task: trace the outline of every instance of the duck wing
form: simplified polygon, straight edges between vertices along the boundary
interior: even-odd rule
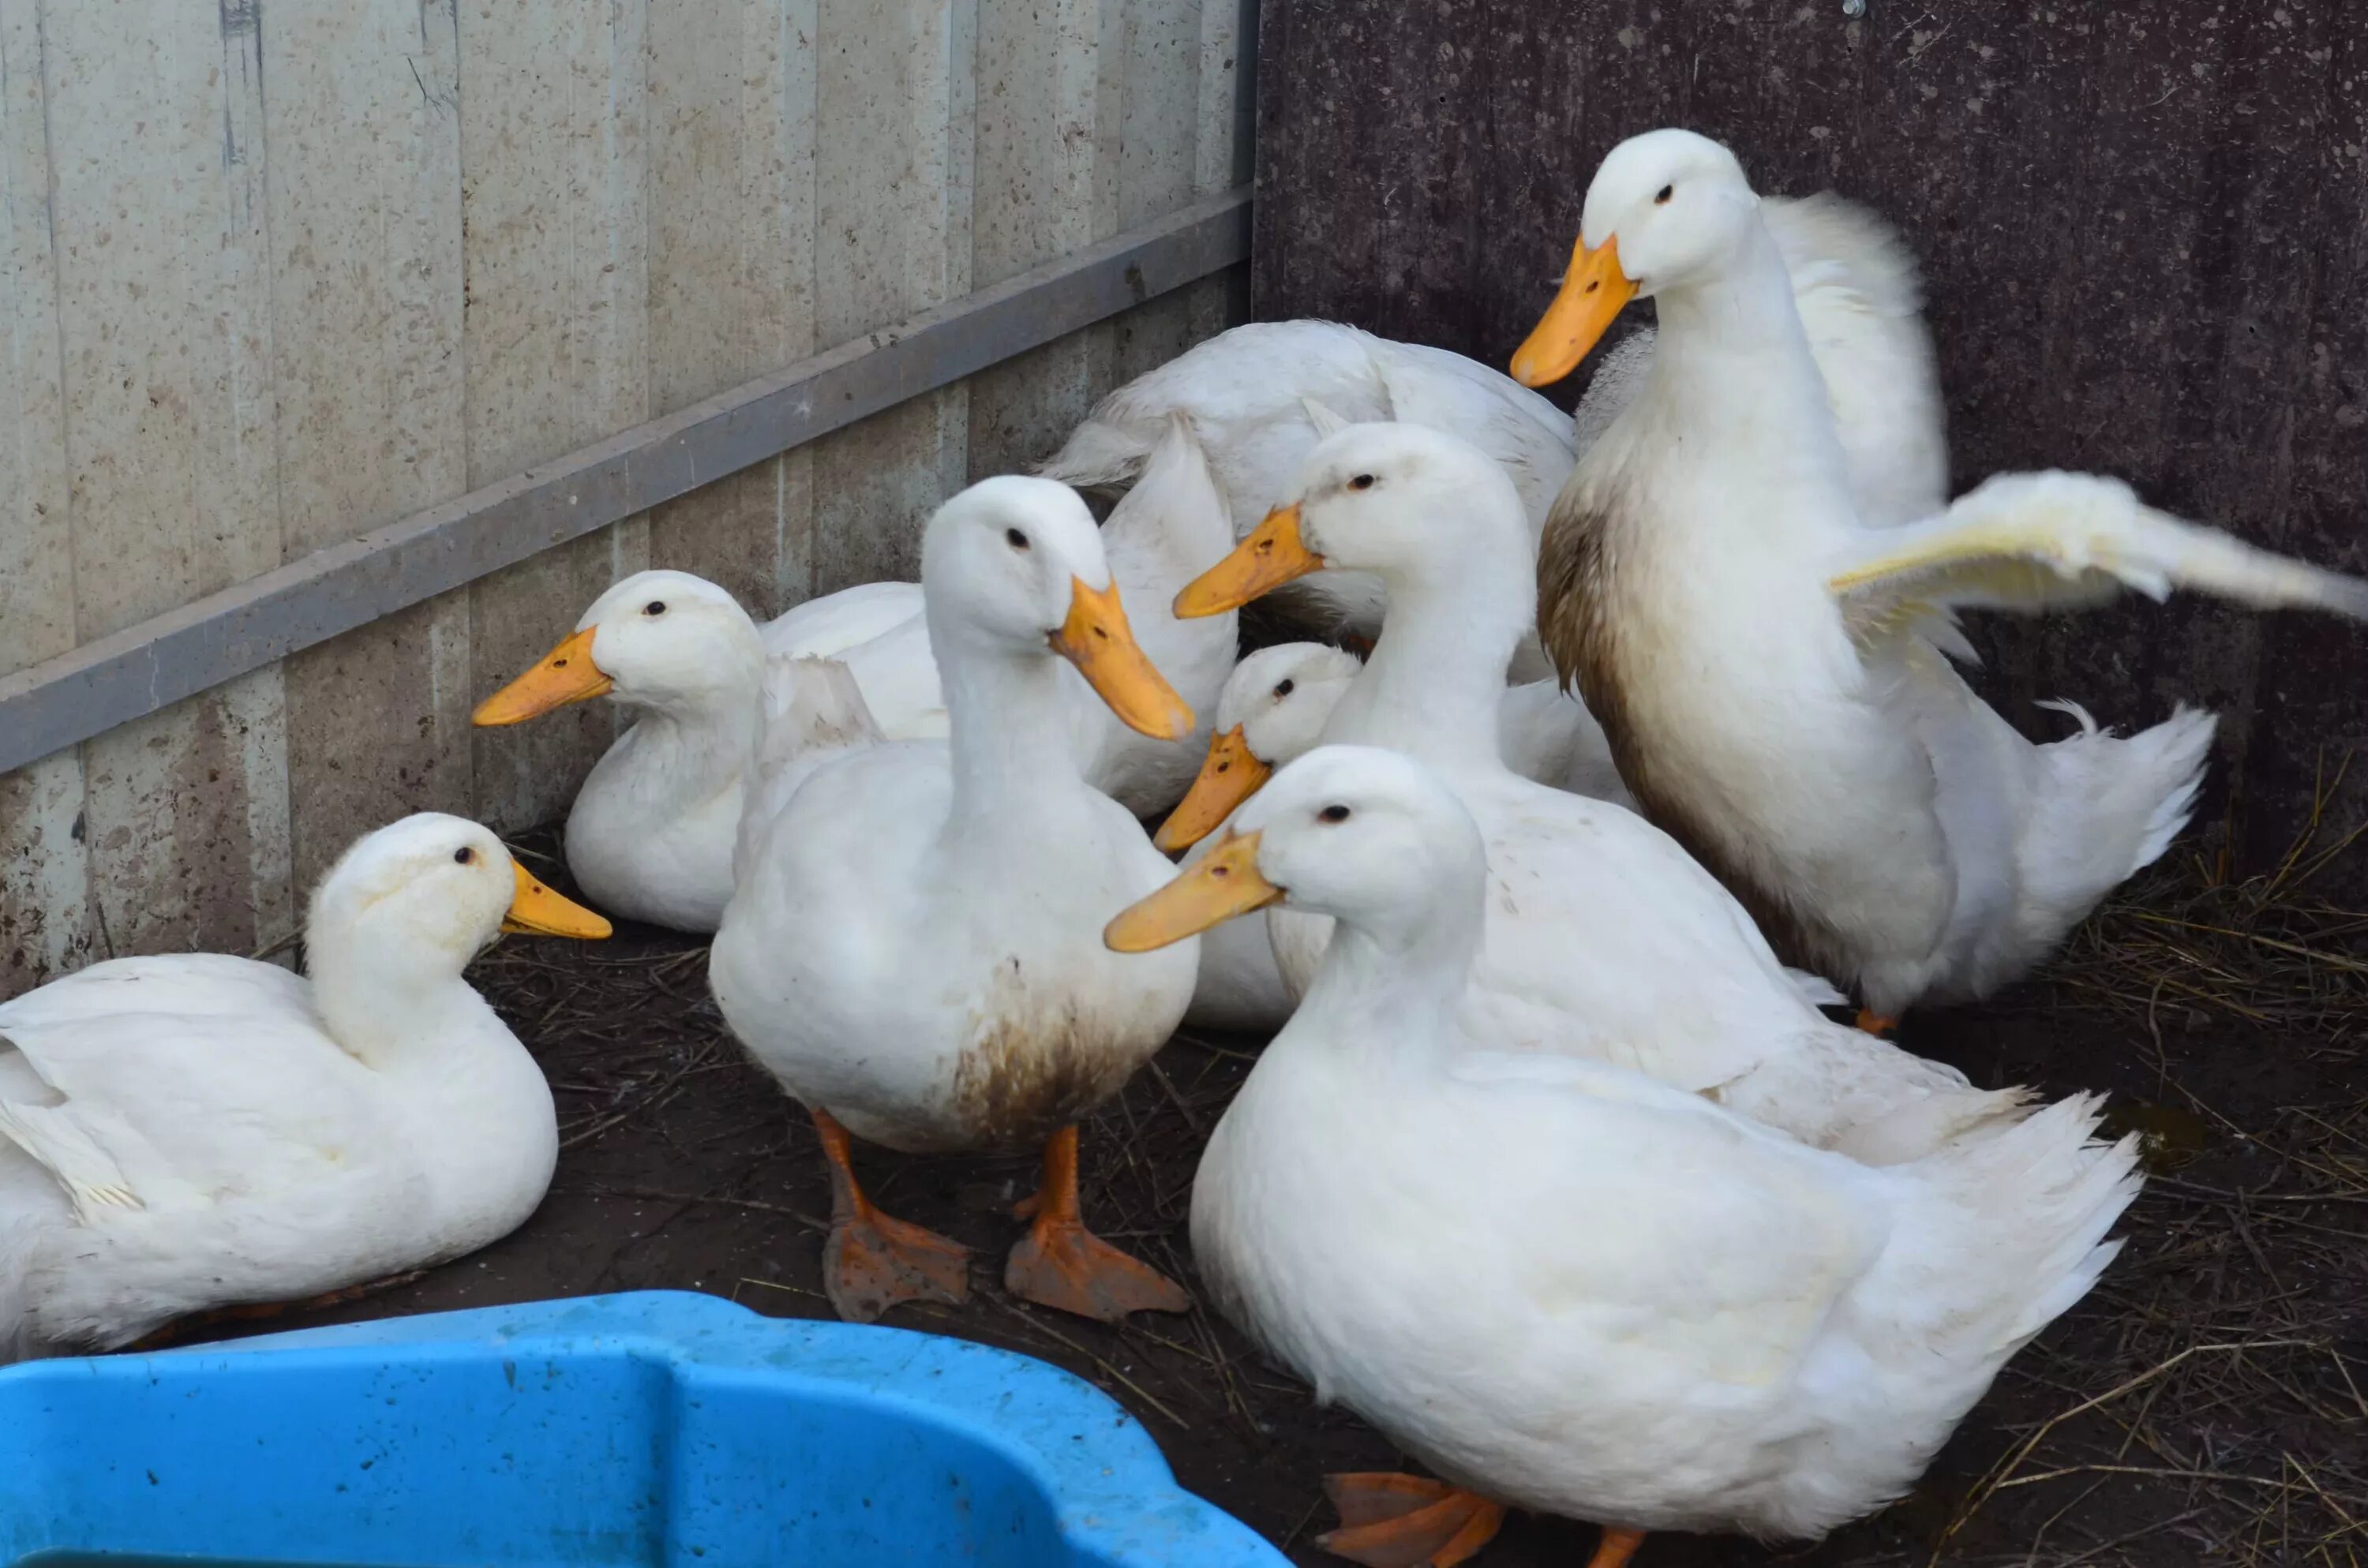
[[[2256,608],[2316,608],[2357,619],[2368,618],[2368,582],[2293,560],[2145,506],[2124,483],[2100,476],[2054,471],[1996,475],[1936,516],[1896,529],[1856,529],[1829,568],[1828,584],[1855,641],[1865,649],[1915,631],[1953,653],[1964,647],[1952,626],[1956,611],[1972,608],[2037,612],[2100,604],[2127,590],[2163,599],[2176,587],[2203,591]]]
[[[323,1165],[368,1154],[354,1137],[363,1071],[320,1028],[304,981],[273,966],[217,955],[188,955],[104,963],[0,1006],[0,1131],[60,1181],[85,1223],[102,1223],[109,1211],[186,1208],[314,1177]]]

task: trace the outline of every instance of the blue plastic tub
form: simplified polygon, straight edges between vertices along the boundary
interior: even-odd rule
[[[100,1554],[248,1563],[385,1564],[416,1568],[636,1565],[695,1568],[976,1564],[990,1568],[1281,1568],[1286,1560],[1235,1520],[1179,1489],[1145,1430],[1099,1391],[1049,1366],[988,1346],[892,1329],[769,1320],[710,1296],[643,1293],[379,1322],[161,1354],[34,1363],[0,1372],[0,1564],[62,1564]]]

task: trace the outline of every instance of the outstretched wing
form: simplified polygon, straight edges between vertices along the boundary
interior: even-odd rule
[[[2368,620],[2368,582],[2297,562],[2148,507],[2124,483],[2098,475],[2045,472],[1995,476],[1930,519],[1889,530],[1862,530],[1827,578],[1855,640],[1867,647],[1914,631],[1949,647],[1954,612],[1968,608],[2034,612],[2099,604],[2127,589],[2165,599],[2174,587],[2205,591],[2256,608],[2314,608]]]

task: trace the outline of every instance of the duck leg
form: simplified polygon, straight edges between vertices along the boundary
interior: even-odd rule
[[[1856,1017],[1856,1027],[1860,1029],[1881,1038],[1887,1038],[1895,1032],[1900,1020],[1898,1016],[1879,1014],[1862,1007]]]
[[[1499,1531],[1506,1512],[1503,1506],[1467,1490],[1425,1477],[1392,1472],[1341,1472],[1326,1477],[1326,1491],[1340,1514],[1340,1527],[1317,1538],[1317,1544],[1329,1552],[1371,1568],[1453,1568],[1479,1551]],[[1597,1568],[1618,1568],[1599,1558]]]
[[[863,1194],[851,1165],[851,1137],[843,1126],[817,1106],[810,1110],[832,1174],[833,1205],[831,1226],[823,1258],[825,1291],[842,1320],[858,1323],[875,1322],[891,1305],[921,1299],[960,1305],[968,1297],[968,1250],[946,1237],[880,1212]]]
[[[1645,1531],[1604,1526],[1597,1550],[1590,1561],[1588,1568],[1624,1568],[1645,1537]]]
[[[1046,1145],[1030,1231],[1013,1249],[1007,1263],[1006,1288],[1022,1299],[1105,1322],[1118,1323],[1134,1311],[1189,1312],[1190,1301],[1181,1289],[1162,1274],[1094,1236],[1081,1222],[1077,1184],[1077,1129],[1073,1125],[1055,1134]]]

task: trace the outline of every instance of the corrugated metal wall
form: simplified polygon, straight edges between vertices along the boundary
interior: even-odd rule
[[[0,676],[1176,209],[1245,177],[1247,0],[10,0],[0,27]],[[609,581],[651,563],[701,572],[768,615],[812,593],[915,570],[919,521],[954,487],[1048,451],[1096,395],[1236,315],[1240,279],[1209,280],[583,540],[0,778],[0,996],[108,952],[262,947],[294,928],[305,889],[357,831],[414,808],[462,811],[513,828],[555,815],[613,733],[613,710],[592,704],[514,731],[472,732],[469,708],[553,642]]]

